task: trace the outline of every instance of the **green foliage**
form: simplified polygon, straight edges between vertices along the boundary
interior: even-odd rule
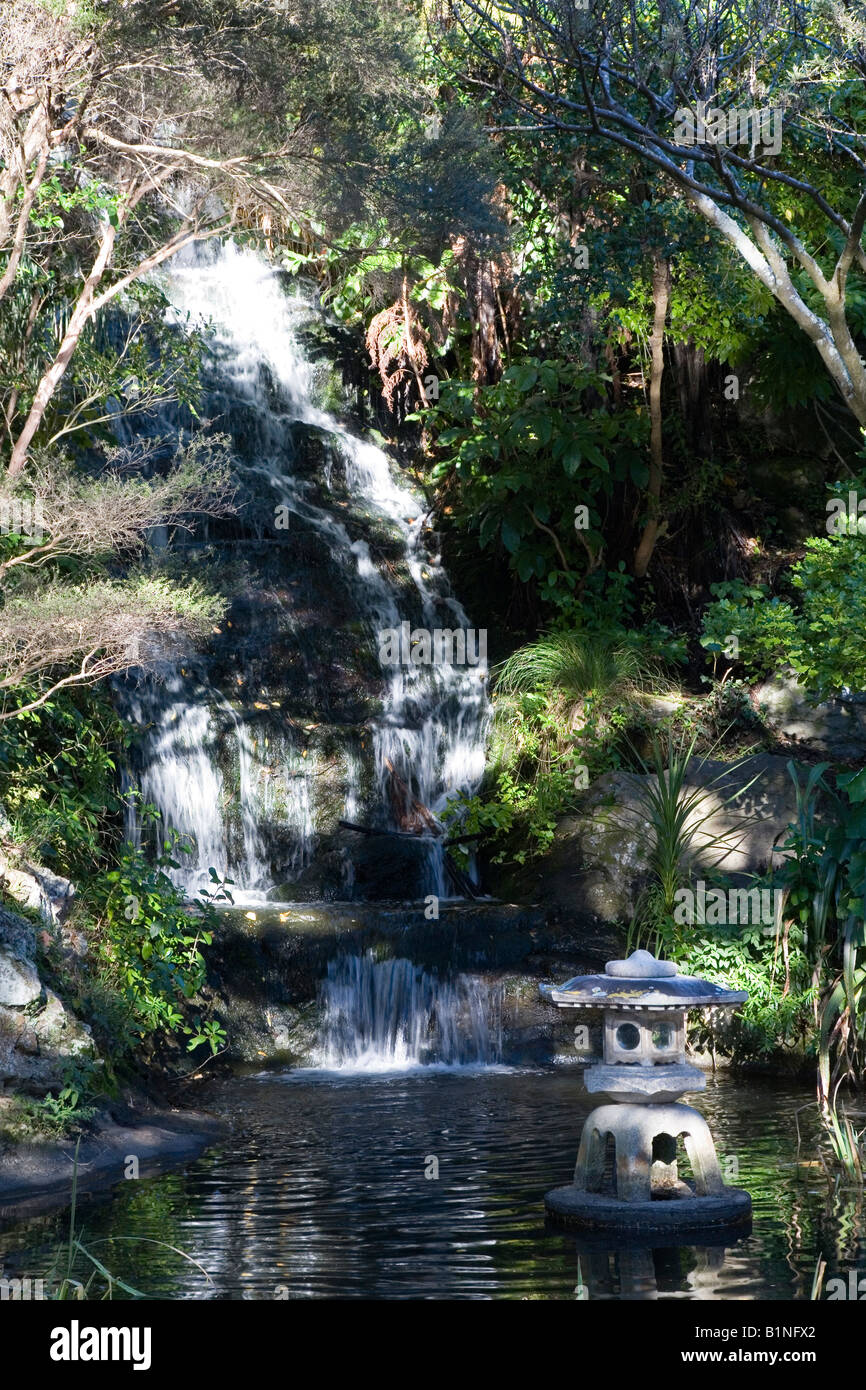
[[[77,1227],[77,1201],[80,1139],[76,1144],[73,1160],[71,1195],[67,1240],[55,1250],[53,1260],[43,1280],[48,1289],[47,1298],[53,1301],[88,1300],[111,1300],[116,1290],[120,1290],[130,1298],[135,1299],[147,1297],[140,1290],[117,1276],[94,1253],[94,1247],[107,1241],[90,1241],[86,1246]],[[134,1243],[140,1240],[150,1245],[156,1244],[188,1261],[203,1273],[207,1282],[211,1282],[207,1273],[199,1263],[175,1245],[148,1237],[115,1235],[109,1240],[113,1244],[119,1240]],[[74,1277],[78,1272],[87,1277],[80,1279]]]
[[[80,1063],[67,1068],[67,1076],[56,1097],[51,1091],[39,1100],[25,1096],[17,1097],[11,1121],[6,1121],[9,1132],[32,1140],[33,1136],[45,1136],[53,1138],[64,1138],[81,1131],[96,1114],[96,1107],[83,1103],[85,1096],[93,1092],[96,1084],[96,1076],[92,1068],[84,1068]]]
[[[701,646],[712,656],[714,671],[720,658],[731,650],[730,637],[736,638],[738,646],[737,656],[731,659],[740,662],[746,673],[754,677],[779,669],[786,661],[786,654],[792,651],[796,638],[796,616],[790,604],[777,597],[769,598],[766,587],[751,585],[740,579],[710,585],[716,601],[708,606],[704,613]]]
[[[38,190],[30,221],[32,226],[41,230],[56,228],[64,230],[64,214],[79,208],[95,214],[104,214],[113,225],[117,225],[117,210],[122,195],[94,182],[86,183],[77,183],[69,179],[73,166],[68,159],[56,164],[51,175],[44,179]],[[24,190],[19,187],[16,202],[23,202]]]
[[[40,1113],[44,1123],[51,1126],[58,1133],[68,1132],[71,1126],[85,1123],[96,1113],[95,1108],[81,1105],[82,1092],[74,1082],[69,1082],[60,1089],[56,1097],[50,1092],[40,1103]]]
[[[752,749],[767,732],[761,714],[753,705],[748,684],[744,680],[723,678],[718,680],[704,676],[700,678],[709,686],[703,698],[686,703],[677,713],[676,723],[685,733],[697,735],[697,749],[724,746],[727,752],[745,751],[745,745]]]
[[[2,804],[10,820],[16,844],[33,846],[34,855],[57,871],[79,882],[90,877],[110,855],[122,808],[116,777],[118,752],[126,745],[130,733],[105,697],[97,691],[86,689],[60,694],[43,707],[0,723],[0,778],[2,782]],[[28,703],[34,694],[27,689],[17,692],[21,703]]]
[[[497,863],[507,858],[519,863],[550,848],[558,818],[589,780],[618,762],[617,736],[641,710],[643,699],[665,685],[664,662],[652,645],[594,631],[556,630],[517,651],[498,669],[494,697],[495,720],[489,762],[491,771],[483,795],[451,802],[449,820],[463,830],[486,830],[498,845]]]
[[[754,781],[738,779],[731,791],[729,779],[742,771],[746,760],[727,766],[706,784],[688,784],[698,735],[669,735],[664,741],[655,733],[652,738],[649,764],[636,755],[648,780],[639,786],[635,827],[646,840],[648,865],[652,878],[650,895],[639,905],[630,934],[632,946],[647,943],[656,955],[677,953],[684,928],[674,922],[677,889],[685,885],[689,872],[688,861],[697,847],[705,854],[728,847],[725,833],[711,834],[706,829],[708,821],[748,789]],[[698,760],[698,767],[706,761],[707,755]],[[751,822],[746,818],[742,823],[744,828]]]
[[[545,853],[552,844],[557,820],[572,799],[574,775],[567,752],[559,755],[549,747],[557,729],[554,718],[545,710],[541,696],[524,696],[508,708],[506,731],[498,717],[489,761],[491,769],[482,792],[471,797],[461,794],[449,801],[442,819],[455,833],[484,832],[484,839],[497,849],[492,861],[524,863],[531,857]],[[458,846],[452,851],[464,867],[468,862],[468,851]]]
[[[789,667],[805,687],[818,699],[840,694],[846,688],[859,691],[866,688],[866,649],[861,638],[866,626],[866,568],[863,564],[863,539],[858,535],[808,539],[803,558],[791,567],[791,582],[797,595],[797,603],[767,593],[765,588],[748,585],[740,580],[711,586],[717,600],[705,612],[701,643],[716,661],[724,652],[730,635],[736,636],[740,645],[737,659],[749,675],[761,676]]]
[[[172,852],[179,848],[179,837],[175,835],[152,865],[138,848],[127,846],[121,854],[118,867],[101,876],[92,887],[92,901],[100,916],[99,954],[107,975],[127,1003],[130,1033],[142,1039],[152,1034],[172,1035],[182,1031],[190,1037],[189,1051],[206,1042],[215,1053],[225,1039],[221,1028],[196,1016],[193,1028],[185,1023],[184,1007],[198,995],[206,979],[204,949],[211,944],[217,921],[215,902],[231,902],[230,880],[221,881],[212,869],[213,892],[203,893],[200,902],[190,910],[180,889],[176,887],[165,870],[180,867]]]
[[[732,1056],[739,1062],[765,1059],[781,1050],[798,1057],[814,1045],[814,1014],[818,992],[806,947],[807,931],[801,923],[777,921],[774,927],[756,923],[708,926],[675,921],[676,890],[689,885],[689,853],[699,845],[703,853],[726,847],[725,835],[710,836],[705,828],[708,819],[751,786],[753,781],[739,781],[732,792],[713,791],[719,779],[748,766],[746,760],[727,768],[707,786],[689,788],[685,781],[696,743],[694,736],[654,741],[652,759],[645,769],[655,777],[641,792],[636,828],[646,825],[652,881],[643,896],[629,932],[627,950],[643,944],[657,955],[676,961],[684,973],[724,981],[728,988],[747,991],[748,1002],[720,1026],[711,1018],[695,1013],[690,1034],[697,1045]],[[714,877],[713,870],[703,870],[705,876]]]
[[[821,697],[839,693],[843,688],[858,690],[866,688],[866,656],[862,636],[866,628],[866,570],[862,537],[856,535],[821,538],[807,541],[805,557],[792,568],[792,582],[800,597],[800,620],[797,644],[792,654],[792,665],[805,686]]]
[[[660,224],[658,241],[674,240],[675,229],[682,234],[671,249],[673,257],[668,333],[669,342],[688,344],[704,352],[709,359],[734,365],[748,359],[755,349],[765,316],[773,302],[768,292],[749,278],[728,247],[706,245],[710,238],[690,227],[672,200],[654,204],[653,215]],[[652,319],[651,267],[645,254],[630,276],[625,303],[618,296],[609,307],[611,325],[616,327],[616,339],[623,347],[638,343],[645,363],[649,356],[648,334]],[[643,221],[646,214],[644,208],[636,217],[631,243],[644,231]]]
[[[815,990],[799,935],[792,931],[788,936],[786,956],[787,970],[783,969],[778,939],[773,930],[750,924],[712,928],[691,927],[677,958],[683,973],[725,982],[725,987],[749,993],[748,1002],[720,1027],[713,1019],[696,1013],[689,1034],[695,1044],[735,1057],[738,1062],[766,1059],[783,1049],[797,1055],[813,1045]]]
[[[828,763],[811,768],[802,786],[794,763],[788,763],[797,797],[797,816],[784,847],[787,853],[779,875],[786,893],[784,916],[800,930],[821,994],[818,1045],[818,1091],[821,1113],[835,1157],[853,1175],[862,1176],[860,1154],[852,1126],[836,1107],[840,1084],[861,1077],[866,1056],[866,807],[866,776],[862,771],[837,774],[835,790],[827,781]]]
[[[212,1019],[204,1021],[197,1015],[193,1021],[194,1027],[184,1027],[184,1033],[189,1036],[188,1050],[192,1051],[199,1046],[206,1044],[210,1047],[211,1055],[214,1055],[225,1047],[227,1039],[226,1031],[218,1021]]]
[[[407,237],[400,238],[391,231],[383,218],[368,224],[355,224],[326,245],[309,245],[299,225],[292,227],[295,244],[279,248],[276,258],[293,274],[314,273],[320,282],[322,303],[341,321],[367,327],[372,316],[399,295],[404,275],[408,282],[410,303],[416,307],[425,306],[438,313],[444,308],[449,294],[461,294],[454,272],[455,258],[452,248],[443,249],[436,263],[418,251]],[[433,345],[437,355],[443,355],[451,345],[450,338],[444,337]]]
[[[536,581],[546,604],[571,610],[581,574],[602,548],[600,507],[617,482],[646,483],[647,471],[644,447],[648,423],[639,414],[615,414],[599,403],[605,379],[571,362],[528,357],[509,367],[497,384],[476,389],[472,382],[453,380],[442,383],[440,398],[428,417],[440,456],[431,476],[442,487],[449,483],[455,522],[468,534],[476,534],[482,550],[502,544],[520,581]],[[586,527],[576,512],[577,506],[587,507]]]
[[[440,19],[440,42],[447,52],[450,81],[459,72],[465,92],[481,89],[497,139],[506,139],[516,165],[547,166],[538,182],[558,216],[608,242],[640,210],[631,238],[634,260],[651,246],[680,249],[672,204],[702,229],[706,261],[723,238],[762,281],[765,306],[770,287],[803,333],[805,303],[811,311],[807,338],[815,340],[816,313],[825,329],[846,315],[846,290],[853,312],[836,342],[842,353],[859,332],[862,266],[855,256],[852,276],[832,274],[862,192],[855,153],[863,123],[862,83],[856,57],[866,32],[860,12],[847,5],[815,4],[797,8],[785,0],[746,9],[720,4],[709,23],[702,8],[651,4],[595,6],[576,20],[572,9],[507,0],[496,7],[474,6],[459,26]],[[709,91],[723,111],[750,109],[759,90],[785,115],[785,136],[772,154],[739,156],[723,141],[700,152],[689,140],[677,151],[679,111],[693,108]],[[771,274],[760,252],[768,235],[775,238]],[[592,217],[580,206],[589,185]],[[671,197],[672,189],[703,195]],[[728,320],[740,320],[737,303]],[[857,409],[862,420],[862,382]]]
[[[550,692],[557,699],[568,732],[584,721],[586,700],[590,699],[598,706],[607,705],[618,696],[636,697],[654,689],[662,679],[661,665],[646,647],[619,643],[609,637],[607,641],[578,632],[557,631],[519,649],[502,664],[497,677],[497,691],[507,696],[539,690]]]
[[[169,302],[155,280],[130,285],[110,319],[99,318],[85,326],[68,369],[46,409],[39,437],[47,446],[74,434],[87,444],[113,443],[118,412],[132,421],[139,417],[152,419],[156,409],[173,402],[197,415],[203,335],[190,326],[181,334],[166,314]],[[72,265],[40,266],[25,260],[8,295],[0,304],[0,343],[9,342],[10,350],[0,354],[0,395],[14,402],[12,424],[23,422],[42,376],[58,350],[57,325],[67,321],[78,285]],[[46,225],[62,229],[61,203],[46,205]],[[91,184],[91,195],[100,213],[117,199],[104,189],[97,197]],[[43,305],[47,321],[28,328],[32,303]],[[77,188],[70,195],[76,208],[81,200]]]
[[[858,955],[866,944],[864,933],[864,909],[866,905],[866,779],[862,771],[837,774],[835,791],[826,781],[827,763],[812,767],[802,789],[793,763],[788,764],[797,792],[798,818],[784,847],[792,853],[782,869],[792,906],[808,932],[810,951],[817,963],[829,950],[835,950],[844,991],[843,999],[855,1024],[854,1044],[866,1037],[866,1020],[859,1003],[866,965]]]

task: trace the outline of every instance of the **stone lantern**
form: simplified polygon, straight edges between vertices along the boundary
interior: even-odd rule
[[[639,950],[624,961],[607,962],[605,974],[578,977],[561,986],[541,985],[542,995],[562,1010],[602,1010],[603,1061],[586,1069],[584,1082],[587,1092],[606,1096],[611,1103],[598,1106],[585,1120],[572,1184],[549,1191],[544,1199],[549,1214],[568,1224],[592,1229],[633,1229],[637,1233],[655,1230],[708,1229],[748,1222],[752,1206],[748,1192],[724,1185],[710,1129],[700,1112],[678,1101],[684,1094],[705,1089],[705,1073],[685,1060],[685,1020],[688,1009],[737,1007],[749,996],[699,979],[679,975],[677,966]],[[682,1181],[677,1170],[680,1140],[691,1165],[693,1184]]]

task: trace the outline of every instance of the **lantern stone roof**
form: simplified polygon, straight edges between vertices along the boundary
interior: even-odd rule
[[[606,964],[605,973],[575,977],[562,985],[542,984],[539,989],[544,998],[562,1008],[585,1008],[680,1010],[702,1007],[735,1007],[747,1001],[748,993],[744,991],[733,991],[703,979],[680,975],[676,963],[658,960],[648,952],[638,950],[623,961],[611,961]]]

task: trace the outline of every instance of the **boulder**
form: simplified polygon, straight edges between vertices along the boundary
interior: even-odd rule
[[[612,924],[627,925],[635,911],[640,894],[648,880],[652,838],[639,793],[655,777],[615,771],[598,778],[586,793],[580,811],[559,821],[550,853],[542,860],[493,880],[493,892],[505,891],[524,900],[531,898],[552,910],[557,920],[600,943]],[[707,795],[692,817],[697,820],[709,809],[712,815],[696,832],[690,860],[696,874],[712,870],[728,875],[735,885],[746,886],[752,874],[761,874],[779,859],[788,828],[796,813],[795,791],[785,757],[759,753],[737,769],[715,760],[692,759],[686,778],[687,789],[704,788]]]
[[[11,865],[0,853],[0,882],[7,893],[22,905],[38,911],[47,923],[60,924],[68,912],[75,895],[75,887],[69,880],[37,864],[25,863],[19,866]]]
[[[848,695],[818,703],[810,703],[804,688],[791,676],[778,676],[755,687],[752,692],[752,699],[770,730],[790,743],[799,744],[834,761],[849,761],[866,757],[866,695]]]
[[[65,1070],[71,1059],[80,1056],[96,1057],[91,1032],[40,978],[36,955],[36,930],[33,924],[0,907],[0,1088],[6,1085],[35,1094],[43,1094],[62,1085]]]
[[[51,990],[45,990],[45,1001],[39,1009],[26,1011],[0,1006],[0,1091],[4,1087],[35,1095],[43,1095],[63,1086],[68,1065],[73,1059],[85,1057],[97,1060],[90,1029],[77,1018]]]
[[[38,973],[33,963],[0,947],[0,1005],[8,1007],[24,1007],[39,998],[42,988]]]
[[[31,923],[5,908],[0,907],[0,951],[35,965],[36,951],[36,929]]]

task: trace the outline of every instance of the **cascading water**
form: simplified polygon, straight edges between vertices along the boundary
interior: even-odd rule
[[[261,894],[270,882],[254,812],[254,787],[253,754],[246,728],[234,709],[203,676],[195,684],[191,672],[170,663],[157,684],[149,682],[127,692],[124,704],[127,717],[147,731],[143,743],[143,764],[138,783],[142,801],[159,809],[163,831],[176,830],[187,848],[183,866],[174,874],[192,892],[209,885],[209,867],[223,870],[234,861],[244,864],[244,886],[248,892]],[[229,820],[226,813],[229,796],[220,767],[220,744],[230,742],[237,764],[239,819],[237,845],[233,847]],[[133,842],[140,842],[140,828],[134,807],[130,804],[130,829]],[[302,836],[307,829],[305,817],[297,827]]]
[[[490,1066],[500,1062],[502,1053],[502,990],[468,974],[441,980],[405,958],[377,961],[371,951],[364,955],[333,958],[321,987],[323,1018],[319,1042],[311,1063],[316,1069],[354,1073],[413,1070],[420,1067]]]
[[[318,370],[301,349],[301,339],[321,319],[312,304],[286,293],[281,275],[255,253],[230,243],[183,252],[164,280],[179,330],[207,327],[206,414],[230,438],[243,491],[253,500],[263,578],[233,607],[219,641],[195,668],[174,664],[163,681],[144,680],[126,694],[128,714],[147,729],[138,753],[137,779],[144,799],[159,807],[163,831],[173,827],[192,838],[193,852],[175,876],[191,894],[207,882],[210,867],[233,878],[242,894],[260,898],[301,875],[341,817],[391,829],[417,803],[436,815],[455,791],[472,792],[482,776],[488,716],[485,661],[463,666],[444,656],[430,665],[382,665],[379,634],[409,621],[430,631],[466,629],[468,621],[433,550],[422,500],[393,478],[388,456],[316,403]],[[418,840],[413,882],[400,871],[390,896],[452,895],[440,845],[429,835]],[[356,872],[344,845],[341,880],[351,886]]]

